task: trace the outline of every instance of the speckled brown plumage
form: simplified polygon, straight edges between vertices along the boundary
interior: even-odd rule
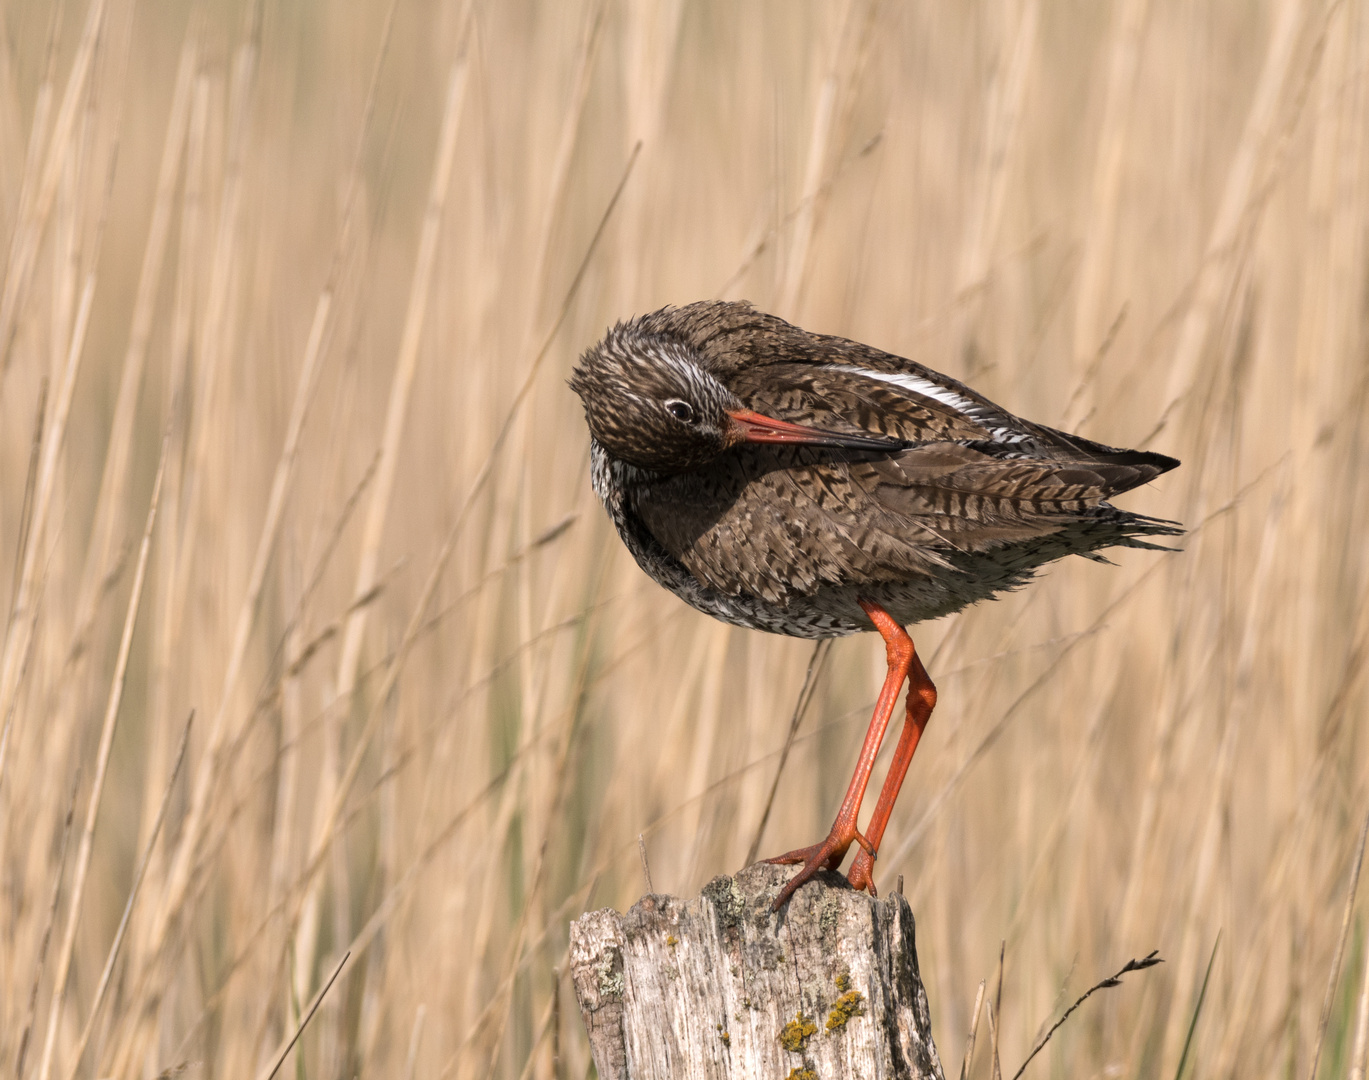
[[[1178,533],[1172,524],[1114,509],[1107,500],[1177,465],[1161,454],[1115,449],[1021,420],[962,384],[921,365],[846,339],[814,335],[742,303],[702,302],[622,322],[585,354],[570,384],[583,398],[593,440],[593,484],[642,569],[687,602],[727,622],[802,637],[835,636],[872,628],[855,599],[870,595],[905,625],[943,615],[1026,581],[1038,566],[1071,553],[1087,555],[1110,545],[1150,547],[1142,537]],[[734,404],[779,419],[845,435],[880,437],[886,448],[866,450],[775,444],[725,445],[719,413]],[[666,400],[686,401],[697,414],[695,425],[683,424],[663,409]]]
[[[734,624],[814,639],[878,628],[877,610],[891,618],[880,630],[892,649],[902,626],[940,616],[1024,584],[1041,565],[1073,553],[1100,560],[1097,550],[1111,546],[1155,547],[1144,538],[1179,534],[1175,524],[1116,509],[1108,500],[1178,465],[1162,454],[1116,449],[1018,418],[965,385],[914,362],[844,338],[812,334],[743,303],[707,301],[659,311],[618,324],[582,357],[569,384],[582,398],[592,438],[592,481],[627,547],[647,574],[697,609]]]

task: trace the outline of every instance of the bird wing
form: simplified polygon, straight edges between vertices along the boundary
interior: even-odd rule
[[[973,460],[986,474],[994,474],[994,462],[1038,462],[1048,483],[1097,483],[1099,499],[1136,487],[1179,464],[1176,460],[1153,452],[1118,449],[1017,417],[957,381],[911,361],[859,346],[873,357],[860,363],[848,356],[839,364],[774,363],[737,370],[729,385],[751,409],[787,421],[845,433],[875,433],[916,443],[958,443],[981,453]],[[1056,478],[1054,467],[1070,466]]]
[[[917,362],[846,338],[811,333],[752,307],[748,302],[708,302],[660,310],[642,318],[642,330],[676,339],[693,349],[707,368],[752,409],[790,421],[850,433],[875,433],[915,441],[960,441],[990,443],[1000,455],[1086,463],[1105,458],[1120,465],[1123,455],[1143,467],[1138,484],[1179,463],[1162,455],[1121,450],[1028,421],[1004,409],[969,386]]]
[[[1003,458],[975,444],[943,443],[922,445],[895,456],[850,465],[851,480],[887,518],[920,526],[954,550],[974,552],[1054,534],[1084,517],[1093,514],[1110,494],[1134,486],[1145,469],[1132,464]]]
[[[957,573],[958,556],[1024,544],[1062,532],[1095,515],[1109,492],[1132,485],[1138,465],[1001,459],[970,444],[941,442],[923,444],[894,455],[837,452],[807,447],[742,447],[704,474],[686,473],[639,486],[633,495],[633,510],[656,540],[702,584],[730,596],[745,592],[777,604],[831,585],[864,585],[904,581],[917,576]]]
[[[1144,483],[1179,463],[1160,454],[1116,449],[1021,419],[962,383],[915,362],[844,338],[812,334],[742,303],[703,303],[654,313],[643,320],[643,329],[677,338],[697,351],[707,368],[752,410],[786,421],[843,433],[894,436],[914,445],[896,454],[856,453],[807,447],[739,447],[700,473],[680,474],[640,486],[634,496],[634,510],[663,547],[705,585],[731,595],[744,591],[774,602],[830,584],[867,584],[906,580],[912,575],[956,572],[957,554],[1031,542],[1069,529],[1087,518],[1112,515],[1131,523],[1147,521],[1099,506],[1110,496]],[[1125,526],[1106,542],[1125,542]]]
[[[794,422],[842,432],[872,432],[911,441],[998,441],[1018,444],[1033,433],[1022,421],[958,384],[909,361],[902,362],[908,370],[889,371],[859,363],[855,357],[842,356],[842,363],[810,363],[780,362],[741,368],[728,382],[729,388],[754,410]]]
[[[843,431],[875,432],[914,441],[972,439],[1009,441],[1038,436],[1043,430],[1017,417],[964,384],[916,362],[849,339],[811,333],[742,302],[701,302],[677,308],[666,308],[640,319],[643,332],[674,338],[695,352],[705,367],[754,410],[788,420]]]

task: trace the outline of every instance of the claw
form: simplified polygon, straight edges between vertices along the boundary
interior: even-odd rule
[[[837,870],[852,842],[862,838],[857,835],[845,835],[834,829],[822,843],[805,848],[794,850],[764,862],[781,865],[803,864],[803,869],[784,886],[771,906],[771,911],[778,911],[802,885],[808,882],[821,870]]]
[[[873,879],[873,870],[875,855],[866,851],[862,850],[857,856],[847,876],[848,881],[853,889],[857,891],[868,889],[872,898],[878,895]]]

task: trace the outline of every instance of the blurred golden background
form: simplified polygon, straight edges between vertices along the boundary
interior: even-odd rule
[[[942,1059],[957,1072],[981,979],[992,996],[1004,941],[999,1053],[1010,1071],[1074,994],[1156,947],[1167,962],[1092,1000],[1057,1034],[1028,1077],[1308,1076],[1347,1076],[1369,1005],[1366,900],[1347,910],[1351,866],[1369,798],[1369,471],[1366,238],[1369,215],[1369,9],[1359,1],[1020,0],[1000,3],[398,0],[371,4],[10,0],[0,7],[0,471],[0,592],[7,618],[0,683],[0,1065],[21,1077],[255,1076],[267,1071],[345,955],[351,953],[282,1076],[583,1078],[589,1058],[566,972],[567,923],[588,908],[629,905],[644,891],[636,837],[644,834],[655,889],[685,895],[742,864],[753,843],[814,644],[728,628],[686,608],[636,569],[590,492],[581,407],[563,383],[575,359],[614,319],[704,297],[746,298],[809,329],[853,337],[944,370],[1027,418],[1183,458],[1183,467],[1123,503],[1187,525],[1182,555],[1119,551],[1112,569],[1073,559],[1020,593],[913,630],[942,702],[908,778],[876,871],[883,890],[905,876]],[[770,855],[826,834],[883,674],[883,646],[864,634],[833,646],[791,751],[759,853]],[[992,1071],[983,1022],[972,1076]]]

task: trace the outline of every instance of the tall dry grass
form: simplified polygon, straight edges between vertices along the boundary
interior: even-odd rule
[[[284,1068],[296,1076],[582,1077],[589,1062],[564,971],[568,921],[590,906],[628,906],[642,889],[636,838],[644,833],[655,888],[688,895],[752,847],[813,645],[730,629],[684,608],[632,565],[589,492],[584,421],[563,382],[574,359],[614,318],[707,296],[747,297],[810,328],[857,337],[959,376],[1024,416],[1180,456],[1185,466],[1125,503],[1189,525],[1182,555],[1121,552],[1117,568],[1060,564],[1027,590],[914,631],[942,696],[878,862],[884,888],[905,875],[943,1059],[956,1063],[1006,942],[993,1044],[1011,1068],[1083,987],[1156,947],[1167,962],[1086,1005],[1055,1037],[1029,1076],[1175,1076],[1200,1076],[1309,1075],[1326,1004],[1319,1076],[1347,1076],[1366,1043],[1369,906],[1346,906],[1356,839],[1369,803],[1369,471],[1366,232],[1369,222],[1369,9],[1359,2],[897,4],[467,3],[166,5],[12,0],[0,10],[0,354],[0,594],[6,614],[0,704],[0,1068],[21,1077],[252,1076],[267,1071],[345,955],[348,959]],[[761,854],[812,841],[828,827],[882,673],[883,649],[864,636],[835,644],[790,753]],[[970,1075],[990,1075],[984,1026]]]

